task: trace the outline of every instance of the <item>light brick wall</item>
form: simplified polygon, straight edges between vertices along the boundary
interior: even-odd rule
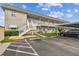
[[[26,22],[27,16],[28,15],[17,11],[16,12],[15,16],[12,16],[12,10],[5,9],[5,29],[9,29],[9,26],[12,25],[17,25],[17,27],[20,27],[28,22]]]
[[[2,27],[0,27],[0,41],[4,39],[4,28]]]

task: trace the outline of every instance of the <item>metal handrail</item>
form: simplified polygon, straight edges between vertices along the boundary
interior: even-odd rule
[[[35,30],[36,29],[33,23],[29,23],[27,20],[27,24],[23,25],[22,27],[18,28],[19,31],[19,35],[23,33],[31,30]]]

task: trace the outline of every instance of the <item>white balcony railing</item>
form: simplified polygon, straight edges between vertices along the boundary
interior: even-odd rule
[[[36,28],[32,22],[30,23],[27,19],[27,24],[26,24],[22,26],[18,29],[19,31],[19,36],[21,36],[25,34],[29,31],[32,30],[36,30]]]
[[[51,22],[45,22],[47,21],[43,22],[45,21],[32,20],[31,21],[30,23],[27,19],[27,24],[25,24],[18,29],[19,31],[19,35],[23,35],[27,32],[31,30],[36,30],[36,26],[55,26],[55,24]]]

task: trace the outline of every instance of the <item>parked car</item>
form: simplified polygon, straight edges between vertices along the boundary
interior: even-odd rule
[[[70,29],[69,31],[60,33],[61,36],[72,37],[79,38],[79,29]]]

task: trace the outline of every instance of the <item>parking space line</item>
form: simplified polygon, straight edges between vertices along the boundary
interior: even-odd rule
[[[15,42],[12,44],[16,43],[14,44],[27,44],[27,43]]]
[[[11,45],[9,46],[20,47],[26,48],[30,48],[32,47],[24,46],[19,46],[15,45]]]
[[[37,52],[35,50],[27,40],[25,40],[27,44],[28,42],[29,45],[37,56],[39,56]]]
[[[17,52],[28,54],[32,55],[36,55],[37,57],[37,54],[28,52],[17,50],[12,49],[8,49],[6,50]]]
[[[25,38],[24,43],[19,42],[21,43],[17,42],[12,42],[15,44],[11,44],[8,46],[16,47],[20,48],[21,47],[26,49],[27,51],[27,47],[28,48],[32,49],[33,52],[24,51],[18,50],[16,50],[12,48],[11,50],[11,48],[7,48],[6,50],[13,51],[18,53],[18,52],[27,54],[31,55],[40,56],[38,54],[28,41],[27,41]],[[25,46],[21,46],[24,44],[27,44]],[[14,45],[17,44],[18,44],[18,45]],[[21,45],[19,45],[19,44],[20,44]]]

